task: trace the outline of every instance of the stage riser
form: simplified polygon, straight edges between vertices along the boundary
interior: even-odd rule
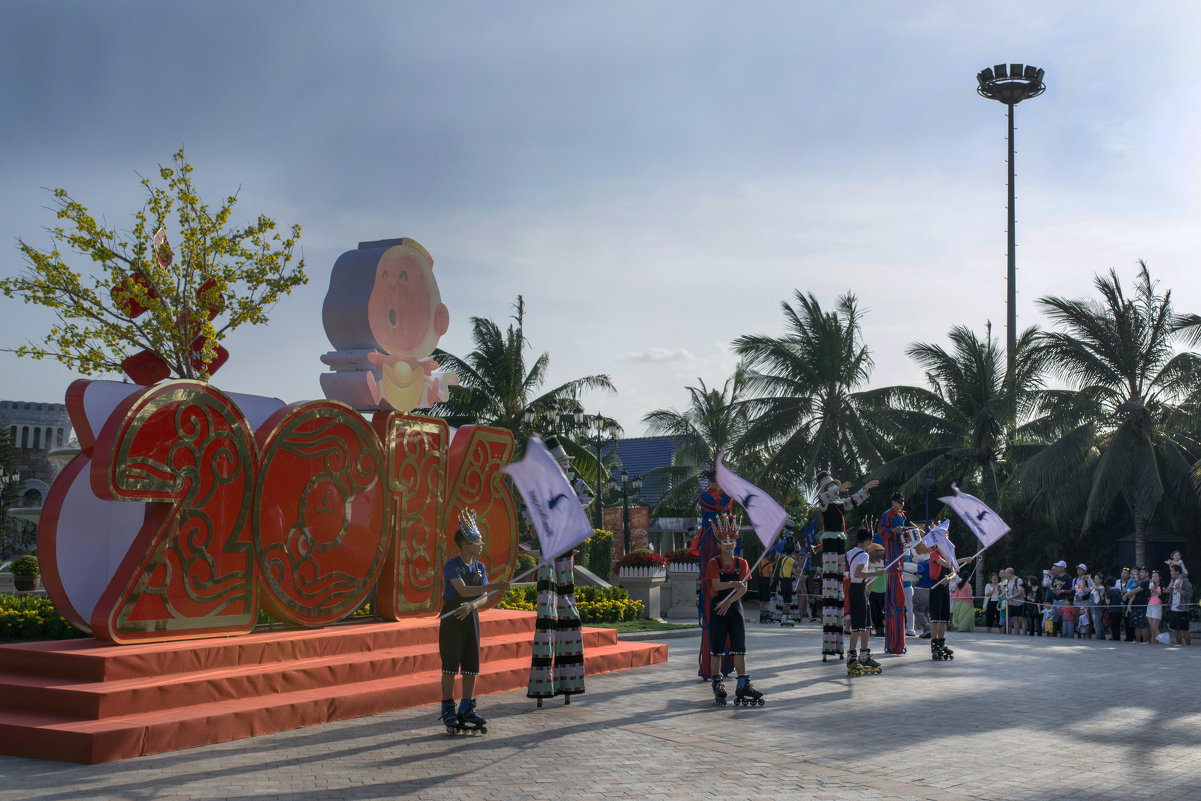
[[[442,678],[437,650],[437,620],[358,624],[317,631],[270,632],[215,641],[115,647],[84,640],[0,647],[0,754],[96,764],[430,704],[432,727]],[[476,695],[526,688],[528,682],[535,614],[493,610],[481,616],[482,662]],[[666,661],[667,645],[618,641],[612,629],[583,629],[586,673],[590,675]]]
[[[238,670],[208,671],[115,682],[65,682],[61,679],[26,676],[0,675],[0,708],[47,713],[91,720],[200,704],[369,681],[395,676],[404,676],[441,671],[440,656],[436,651],[409,648],[392,651],[369,651],[332,659],[308,660],[261,665]],[[532,635],[485,639],[481,646],[481,661],[485,663],[530,658],[532,651]],[[608,630],[584,629],[585,652],[615,643]]]
[[[439,620],[425,618],[395,622],[340,625],[323,629],[260,632],[238,637],[178,642],[116,646],[90,639],[16,645],[0,647],[0,671],[96,682],[132,679],[151,674],[159,675],[239,668],[250,665],[338,656],[362,651],[366,645],[376,650],[437,647]],[[481,618],[481,637],[533,636],[535,620],[534,613],[492,609]],[[598,629],[606,633],[616,639],[612,629]]]

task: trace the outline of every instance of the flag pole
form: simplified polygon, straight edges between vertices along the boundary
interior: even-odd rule
[[[534,567],[508,581],[513,584],[530,575],[541,566],[549,562],[538,562]],[[440,615],[438,619],[444,619],[456,613],[460,607]],[[488,591],[476,597],[486,598],[496,591]]]

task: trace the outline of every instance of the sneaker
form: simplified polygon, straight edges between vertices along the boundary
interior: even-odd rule
[[[928,632],[927,632],[920,635],[919,634],[919,638],[924,639],[930,639],[932,635]]]

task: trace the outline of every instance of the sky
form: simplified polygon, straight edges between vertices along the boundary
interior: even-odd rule
[[[332,349],[318,323],[333,261],[361,241],[410,236],[429,249],[451,324],[439,346],[461,356],[471,351],[470,317],[508,323],[518,294],[525,298],[529,361],[549,351],[548,387],[588,374],[609,374],[618,392],[585,394],[585,410],[617,418],[629,436],[646,433],[641,417],[655,408],[685,408],[689,385],[721,386],[738,363],[729,343],[744,333],[782,334],[781,304],[803,291],[829,309],[848,290],[859,298],[874,387],[924,382],[905,350],[913,342],[945,343],[954,324],[1004,337],[1006,254],[1006,107],[975,94],[977,72],[998,62],[1032,63],[1046,70],[1046,93],[1016,106],[1018,327],[1046,323],[1035,301],[1045,296],[1090,297],[1094,275],[1114,269],[1128,287],[1142,258],[1180,311],[1201,312],[1201,168],[1200,5],[1191,2],[1011,4],[920,3],[536,2],[73,2],[2,0],[0,15],[0,275],[25,270],[16,239],[48,247],[49,188],[62,187],[108,223],[129,228],[144,199],[138,181],[184,147],[203,197],[212,202],[241,187],[235,222],[266,214],[282,224],[299,223],[309,282],[272,308],[268,327],[243,328],[225,342],[232,358],[213,379],[221,389],[300,400],[320,397],[321,354]],[[53,361],[35,362],[0,351],[3,399],[61,403],[74,374]],[[0,349],[40,340],[54,322],[49,310],[0,297]]]

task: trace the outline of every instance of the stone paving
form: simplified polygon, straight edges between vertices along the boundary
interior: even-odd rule
[[[102,799],[178,801],[244,798],[307,801],[378,799],[449,801],[472,799],[662,800],[719,799],[1052,800],[1201,799],[1201,694],[1196,692],[1201,646],[1189,648],[977,634],[950,635],[955,661],[931,662],[927,640],[911,640],[908,656],[883,658],[885,675],[847,679],[842,663],[821,663],[817,628],[780,629],[749,624],[748,661],[755,683],[768,697],[765,708],[714,707],[708,686],[695,678],[698,637],[671,638],[668,664],[588,678],[588,692],[567,706],[552,702],[540,710],[519,691],[482,697],[481,711],[491,722],[488,736],[448,737],[436,722],[437,705],[93,767],[0,757],[0,799]]]

